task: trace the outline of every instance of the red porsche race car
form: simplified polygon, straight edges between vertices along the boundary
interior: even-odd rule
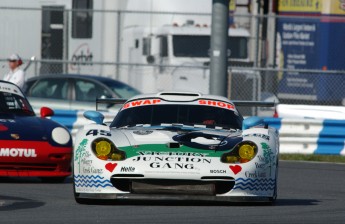
[[[67,128],[52,120],[46,118],[55,114],[49,107],[42,107],[40,111],[40,117],[36,116],[31,106],[18,86],[8,82],[0,81],[0,176],[5,177],[40,177],[42,180],[52,182],[63,182],[71,173],[72,141],[71,135]]]

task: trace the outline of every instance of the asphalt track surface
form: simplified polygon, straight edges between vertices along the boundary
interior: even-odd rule
[[[0,178],[0,223],[110,223],[198,223],[254,223],[314,223],[325,223],[329,224],[338,223],[345,223],[345,164],[315,163],[280,161],[279,173],[278,198],[275,205],[239,204],[213,204],[180,202],[180,203],[163,202],[155,203],[150,202],[90,205],[79,205],[74,201],[73,194],[72,180],[68,178],[64,184],[51,184],[41,183],[39,179],[31,178]]]

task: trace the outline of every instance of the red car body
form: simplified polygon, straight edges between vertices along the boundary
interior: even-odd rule
[[[41,108],[41,117],[37,117],[20,89],[15,85],[4,81],[0,81],[0,176],[14,177],[12,176],[39,177],[45,180],[62,181],[71,174],[72,139],[68,129],[47,117],[55,113],[50,109],[45,107]]]

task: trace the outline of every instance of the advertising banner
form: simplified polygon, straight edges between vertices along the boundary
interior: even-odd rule
[[[279,80],[278,97],[283,100],[306,100],[331,103],[336,104],[342,103],[345,98],[345,89],[341,87],[345,84],[345,77],[341,75],[294,72],[293,69],[339,70],[345,70],[345,47],[344,43],[345,31],[345,10],[341,9],[344,5],[345,0],[279,0],[279,15],[285,16],[278,19],[277,24],[277,61],[276,63],[279,68],[291,69],[293,71],[280,74]]]

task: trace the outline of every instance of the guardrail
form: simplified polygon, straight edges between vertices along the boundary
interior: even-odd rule
[[[314,119],[298,118],[294,119],[290,118],[264,118],[264,120],[268,125],[278,129],[280,136],[280,153],[318,154],[345,155],[345,120]],[[54,110],[55,114],[51,119],[65,125],[70,130],[73,137],[74,138],[77,131],[86,124],[93,122],[84,118],[83,111]],[[104,122],[111,122],[116,114],[114,113],[106,112],[102,112],[105,118]],[[40,114],[37,110],[36,114]]]
[[[277,128],[279,130],[280,138],[280,153],[288,153],[311,154],[345,155],[345,120],[314,119],[298,118],[299,119],[287,118],[264,118],[265,122],[270,126]]]

